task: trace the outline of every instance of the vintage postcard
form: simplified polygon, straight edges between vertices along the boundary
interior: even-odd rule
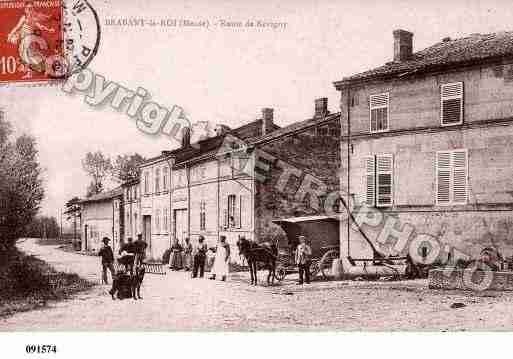
[[[513,331],[513,7],[507,1],[383,1],[377,2],[316,0],[221,1],[107,0],[0,0],[0,334],[62,332],[121,332],[120,342],[129,342],[133,333],[308,332],[313,341],[317,332],[396,332]],[[56,337],[38,341],[27,336],[14,348],[21,357],[59,357],[67,344]],[[116,349],[105,339],[89,353],[104,353]],[[208,355],[222,349],[215,345]]]

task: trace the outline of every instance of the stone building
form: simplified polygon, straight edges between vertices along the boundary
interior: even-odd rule
[[[140,220],[141,207],[140,184],[140,178],[128,181],[122,184],[123,192],[123,201],[124,223],[124,232],[121,239],[122,241],[131,238],[135,240],[138,234],[142,234],[142,230]]]
[[[164,152],[161,155],[147,160],[140,166],[141,172],[140,184],[131,186],[133,191],[139,195],[140,199],[140,210],[134,209],[132,216],[133,222],[132,235],[136,235],[140,232],[148,245],[147,250],[147,256],[151,259],[159,260],[167,248],[169,248],[171,239],[170,230],[170,188],[171,164],[169,155]],[[124,217],[131,216],[127,212]]]
[[[233,147],[225,148],[226,144],[231,140],[243,142],[276,131],[279,127],[273,123],[273,110],[264,108],[262,118],[232,130],[221,126],[221,131],[215,136],[198,142],[193,145],[186,143],[179,149],[169,152],[173,158],[171,206],[172,212],[173,235],[181,241],[186,237],[196,237],[201,234],[205,237],[209,245],[214,245],[221,234],[225,235],[229,243],[234,246],[239,236],[254,239],[254,184],[250,171],[242,171],[241,163],[246,164],[251,155],[245,153],[241,156],[247,161],[242,160],[240,156],[233,156]]]
[[[409,253],[421,259],[445,259],[451,253],[457,256],[476,256],[484,246],[495,246],[505,255],[512,255],[513,227],[513,168],[511,161],[513,150],[513,32],[504,32],[485,35],[475,34],[459,39],[446,38],[423,50],[413,53],[413,33],[397,29],[394,34],[394,59],[380,67],[336,81],[335,86],[341,95],[341,122],[342,130],[341,149],[342,163],[340,184],[348,202],[355,206],[361,232],[343,222],[341,233],[341,252],[354,257],[368,257],[373,255],[364,234],[387,253]]]
[[[111,240],[111,244],[115,252],[119,249],[120,241],[124,231],[123,206],[123,192],[121,186],[112,190],[101,193],[82,200],[79,203],[81,211],[80,226],[82,241],[82,251],[96,251],[101,247],[103,237],[109,237]]]
[[[325,213],[324,200],[331,190],[338,194],[340,158],[339,146],[340,130],[340,113],[328,114],[326,98],[316,100],[316,109],[313,118],[281,128],[274,125],[273,109],[263,109],[261,119],[202,141],[194,146],[182,148],[168,153],[173,159],[171,200],[173,235],[179,238],[205,236],[210,245],[214,245],[219,235],[225,235],[234,249],[236,241],[241,236],[258,241],[283,238],[284,234],[279,226],[272,224],[273,219]]]

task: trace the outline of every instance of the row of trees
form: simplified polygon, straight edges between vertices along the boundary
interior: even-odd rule
[[[42,170],[38,161],[38,153],[35,139],[27,135],[22,135],[13,139],[11,124],[0,114],[0,252],[4,252],[13,248],[17,239],[25,234],[26,227],[32,222],[38,211],[44,195],[42,179]]]
[[[86,197],[102,192],[104,188],[105,180],[109,178],[118,183],[123,183],[123,182],[138,178],[140,173],[139,166],[145,159],[137,153],[131,154],[118,155],[114,160],[111,159],[100,151],[95,152],[88,152],[82,161],[82,167],[91,179],[91,181],[87,188]]]
[[[60,238],[60,227],[56,218],[55,217],[41,216],[37,216],[32,220],[30,224],[26,226],[25,236],[29,237],[38,238]]]

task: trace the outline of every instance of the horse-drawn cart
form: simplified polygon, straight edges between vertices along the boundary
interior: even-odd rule
[[[312,250],[312,258],[310,271],[313,278],[320,272],[325,279],[331,278],[331,268],[333,260],[339,257],[339,222],[337,218],[326,216],[309,216],[307,217],[297,217],[275,220],[273,222],[281,227],[286,234],[286,245],[279,245],[278,253],[278,257],[275,277],[280,281],[284,279],[287,274],[297,272],[297,267],[295,263],[295,251],[299,243],[298,235],[304,235],[307,239],[307,244],[309,244]]]

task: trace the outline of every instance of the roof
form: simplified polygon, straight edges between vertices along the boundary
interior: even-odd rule
[[[321,118],[313,118],[298,122],[292,124],[281,128],[274,131],[268,134],[255,138],[248,140],[248,144],[254,145],[262,143],[271,141],[280,137],[295,133],[313,127],[317,126],[325,122],[329,122],[340,118],[340,112],[336,113],[333,113]]]
[[[268,142],[283,136],[291,134],[317,126],[323,123],[332,121],[340,118],[340,113],[333,113],[321,118],[314,118],[291,124],[291,125],[284,127],[275,126],[275,130],[265,135],[261,135],[261,131],[257,131],[256,135],[251,137],[247,136],[244,139],[244,135],[240,136],[238,130],[247,126],[247,125],[242,126],[223,135],[210,138],[200,142],[200,149],[195,151],[191,150],[189,152],[180,155],[180,150],[185,151],[184,149],[180,149],[173,151],[176,157],[175,166],[178,167],[191,160],[198,161],[216,156],[225,139],[226,135],[232,135],[240,139],[245,141],[248,145],[252,146]],[[262,120],[258,120],[251,123],[250,125],[255,123]]]
[[[122,196],[123,195],[123,191],[121,187],[122,186],[119,186],[114,189],[97,194],[82,200],[77,203],[86,203],[95,202],[108,201],[116,197]]]
[[[390,62],[382,66],[357,74],[344,78],[340,81],[334,83],[336,88],[340,89],[350,84],[361,82],[372,79],[396,77],[402,77],[423,72],[438,71],[456,65],[463,65],[477,63],[482,63],[483,61],[498,60],[513,55],[513,32],[500,32],[489,34],[473,34],[466,37],[455,39],[451,39],[447,38],[436,44],[413,54],[411,60]]]
[[[294,217],[282,219],[273,220],[272,222],[277,224],[286,222],[289,223],[298,223],[314,221],[339,221],[339,217],[337,216],[305,216],[303,217]]]
[[[139,184],[140,183],[140,179],[138,176],[137,178],[133,178],[126,181],[121,184],[122,187],[127,187],[135,184]]]

